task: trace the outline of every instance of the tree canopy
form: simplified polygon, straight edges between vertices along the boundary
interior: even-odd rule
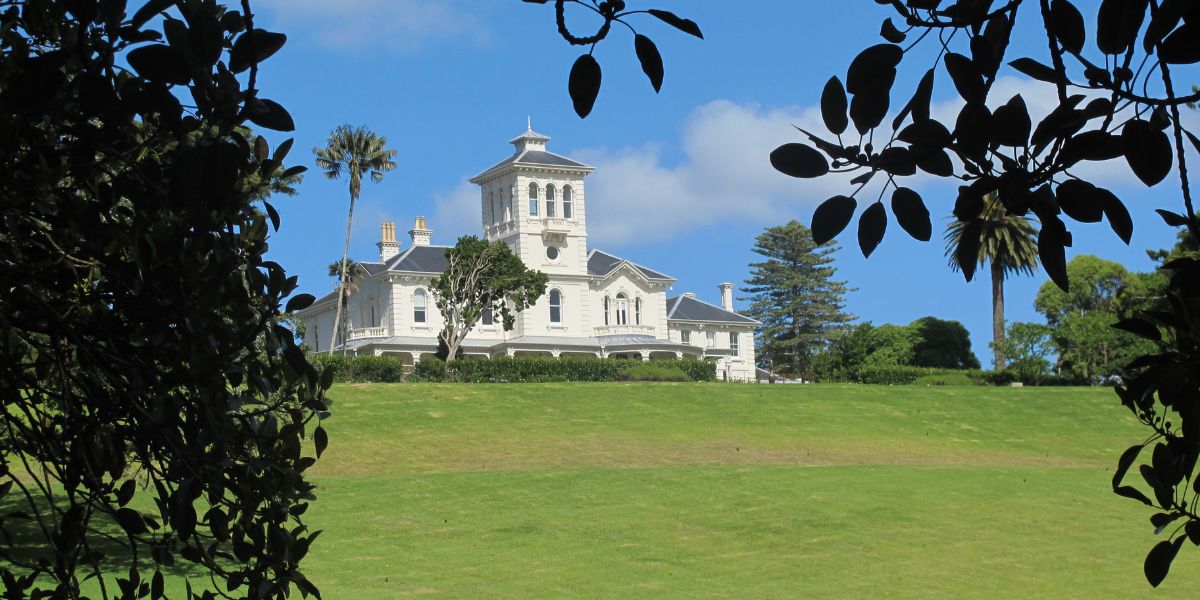
[[[781,372],[808,377],[812,357],[845,330],[845,325],[855,317],[844,312],[844,296],[847,291],[845,284],[834,279],[833,254],[838,249],[833,243],[815,244],[808,228],[793,219],[785,225],[768,228],[758,236],[753,251],[767,260],[750,264],[751,274],[742,290],[750,304],[745,313],[762,323],[757,332],[760,364],[772,366]]]

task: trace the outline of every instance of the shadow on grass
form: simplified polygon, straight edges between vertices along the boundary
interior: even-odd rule
[[[17,577],[27,576],[39,564],[50,566],[55,563],[51,540],[47,538],[37,520],[31,517],[30,506],[19,492],[15,491],[0,499],[0,523],[7,536],[0,540],[0,570],[8,569]],[[103,557],[97,562],[111,595],[116,589],[115,577],[127,578],[135,554],[127,547],[123,529],[106,515],[98,513],[92,518],[91,530],[85,539],[90,549]],[[211,582],[206,568],[176,556],[174,566],[158,566],[166,580],[189,580],[199,589],[207,588]],[[151,557],[149,544],[139,546],[138,561],[143,579],[147,582],[156,565]],[[81,561],[77,574],[81,580],[94,572],[92,566]],[[94,576],[84,588],[98,588]],[[42,587],[49,584],[49,576],[43,575],[40,580]],[[43,507],[42,518],[48,518]]]

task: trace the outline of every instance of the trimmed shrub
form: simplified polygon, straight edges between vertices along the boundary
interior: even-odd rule
[[[308,354],[308,360],[321,374],[330,369],[334,370],[334,381],[341,383],[354,382],[358,383],[383,382],[397,382],[403,379],[403,364],[398,358],[381,356],[360,356],[346,357],[336,354]]]
[[[410,381],[431,382],[444,381],[444,361],[435,357],[424,357],[415,365],[412,372],[407,379]]]
[[[585,357],[503,357],[492,359],[478,359],[456,360],[451,365],[452,379],[456,381],[478,383],[521,383],[578,381],[583,382],[617,381],[622,379],[621,374],[629,369],[650,367],[669,369],[684,376],[683,381],[714,381],[716,377],[715,369],[712,363],[694,359],[674,360],[644,362],[636,359],[604,359]],[[443,363],[426,358],[421,361],[410,377],[414,381],[442,381]]]
[[[967,386],[980,385],[966,374],[957,372],[946,372],[948,373],[923,375],[914,380],[912,385],[925,386]]]
[[[670,382],[682,382],[691,381],[690,377],[678,368],[664,364],[642,364],[625,369],[618,373],[618,379],[622,381],[647,381]]]
[[[876,365],[863,367],[856,373],[859,382],[867,384],[894,385],[907,385],[915,383],[919,378],[926,377],[940,378],[944,381],[949,376],[953,375],[965,379],[969,382],[977,377],[978,371],[968,370],[953,370],[921,367],[892,365]]]

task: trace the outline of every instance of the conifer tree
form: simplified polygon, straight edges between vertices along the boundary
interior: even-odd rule
[[[832,280],[835,272],[831,255],[838,247],[832,243],[816,244],[809,229],[793,219],[785,225],[768,228],[756,238],[754,252],[766,258],[764,262],[751,263],[751,276],[741,291],[747,295],[743,299],[752,302],[746,313],[762,323],[757,336],[760,361],[782,372],[788,372],[808,378],[811,357],[833,340],[854,317],[844,312],[844,295],[848,290],[843,282]]]

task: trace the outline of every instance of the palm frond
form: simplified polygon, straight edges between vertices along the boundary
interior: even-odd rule
[[[1038,267],[1037,232],[1033,219],[1008,213],[997,194],[992,193],[984,196],[984,209],[981,215],[982,223],[979,241],[978,262],[980,266],[991,263],[1000,267],[1006,275],[1018,273],[1033,274]],[[945,236],[948,265],[956,272],[962,269],[955,256],[968,222],[955,220],[948,225]]]

